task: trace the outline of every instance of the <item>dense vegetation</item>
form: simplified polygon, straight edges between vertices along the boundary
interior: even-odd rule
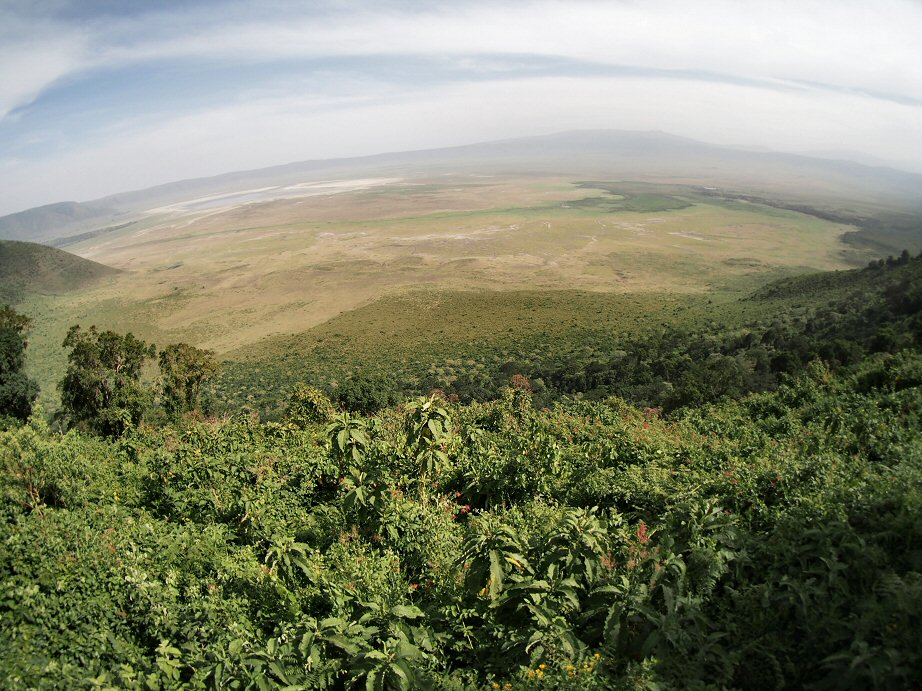
[[[231,410],[246,406],[271,419],[283,410],[283,396],[305,375],[347,409],[366,413],[436,389],[463,403],[496,399],[513,374],[524,374],[529,380],[539,408],[569,394],[597,401],[613,394],[639,406],[673,409],[776,388],[784,377],[797,372],[814,359],[823,359],[834,369],[855,364],[874,352],[894,352],[918,340],[922,327],[919,292],[922,281],[922,258],[907,254],[874,263],[863,270],[822,273],[780,280],[732,302],[714,305],[707,296],[696,300],[659,296],[613,302],[603,296],[579,294],[553,298],[517,294],[506,307],[504,296],[459,295],[443,309],[429,309],[424,298],[382,307],[378,318],[369,307],[357,320],[362,331],[352,337],[342,325],[318,337],[312,351],[305,351],[298,342],[286,342],[268,361],[227,363],[217,386],[216,399]],[[492,298],[499,307],[496,331],[469,336],[451,333],[451,314],[461,326],[468,323],[467,311],[485,313]],[[402,310],[414,316],[409,322],[419,333],[399,332],[383,346],[375,335],[402,318]],[[530,313],[550,322],[529,322]],[[607,324],[617,324],[621,331],[614,333]]]
[[[861,271],[813,276],[775,284],[751,298],[753,321],[707,335],[705,328],[647,336],[603,361],[592,351],[543,370],[507,370],[495,400],[452,404],[444,393],[384,408],[372,417],[341,411],[317,387],[298,385],[276,422],[243,412],[210,419],[192,410],[214,365],[206,353],[173,346],[160,353],[159,407],[111,413],[142,381],[137,364],[154,353],[146,343],[107,332],[73,330],[69,338],[72,370],[115,403],[71,417],[78,429],[55,434],[40,414],[0,432],[0,686],[51,688],[571,688],[733,687],[910,688],[922,674],[917,635],[922,617],[922,337],[919,318],[922,261],[905,256]],[[555,371],[586,379],[569,389],[554,379]],[[542,393],[528,375],[545,374]]]
[[[30,325],[30,320],[26,316],[19,314],[6,305],[0,305],[0,421],[7,417],[24,422],[31,414],[33,404],[38,394],[38,384],[23,373],[27,343],[25,335]]]

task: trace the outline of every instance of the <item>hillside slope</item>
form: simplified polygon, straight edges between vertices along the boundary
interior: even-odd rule
[[[238,407],[231,415],[138,425],[119,440],[96,439],[81,431],[56,434],[41,420],[0,430],[0,587],[8,596],[0,610],[0,688],[111,688],[154,688],[409,688],[592,691],[635,688],[917,688],[922,669],[917,633],[922,610],[922,331],[909,332],[907,319],[895,319],[893,350],[865,353],[847,370],[815,361],[796,366],[775,391],[665,412],[612,398],[596,401],[566,398],[544,408],[520,376],[493,401],[460,406],[439,397],[406,402],[369,417],[335,413],[333,403],[316,390],[301,386],[280,421],[264,424]],[[914,321],[921,303],[910,304],[922,259],[778,286],[772,301],[825,299],[839,294],[849,279],[889,285],[882,293]],[[720,362],[704,351],[675,369],[679,382],[688,368]],[[809,321],[791,320],[794,336],[815,333]]]
[[[62,294],[85,287],[107,276],[119,273],[117,269],[53,248],[28,242],[0,240],[0,302],[17,303],[28,293],[51,294]]]
[[[513,374],[525,374],[542,406],[567,394],[600,400],[615,395],[637,405],[672,409],[775,388],[789,375],[800,371],[816,358],[835,368],[853,365],[869,354],[896,351],[922,339],[922,258],[907,255],[861,269],[807,274],[777,280],[741,297],[729,294],[677,295],[651,293],[611,294],[570,291],[540,292],[419,292],[381,299],[300,334],[272,337],[231,353],[217,384],[217,402],[231,411],[247,404],[268,415],[277,414],[285,397],[299,380],[321,387],[347,407],[358,403],[354,390],[373,391],[378,405],[437,389],[464,402],[497,398]]]

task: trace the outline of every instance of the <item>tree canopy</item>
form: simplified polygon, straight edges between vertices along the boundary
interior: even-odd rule
[[[218,368],[213,351],[200,349],[185,343],[168,345],[159,355],[159,361],[161,376],[162,405],[169,415],[174,416],[194,410],[200,407],[203,386],[217,374]]]
[[[155,346],[137,338],[131,333],[121,335],[111,331],[98,332],[94,325],[87,330],[72,326],[62,345],[70,350],[66,374],[59,385],[62,406],[67,415],[77,424],[107,436],[118,436],[129,426],[139,423],[150,398],[149,392],[140,382],[143,365],[157,353]]]
[[[7,305],[1,305],[0,310],[0,416],[7,416],[21,420],[27,419],[31,413],[33,404],[39,393],[38,384],[24,373],[26,342],[25,333],[31,325],[31,319],[18,313]]]

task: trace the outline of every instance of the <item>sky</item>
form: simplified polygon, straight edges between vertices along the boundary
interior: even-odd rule
[[[205,0],[0,0],[0,215],[62,200],[84,201],[165,182],[299,161],[431,148],[578,129],[660,130],[717,144],[844,157],[922,172],[922,0],[701,0],[490,0],[318,0],[313,2]]]

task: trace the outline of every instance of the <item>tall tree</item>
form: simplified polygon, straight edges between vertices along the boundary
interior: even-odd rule
[[[107,436],[119,436],[127,427],[139,423],[150,400],[150,392],[139,382],[145,361],[156,356],[156,347],[137,338],[131,333],[121,335],[111,331],[98,332],[94,325],[84,332],[79,326],[72,326],[62,344],[71,350],[68,356],[68,370],[59,385],[63,409],[75,423]]]
[[[27,344],[24,334],[31,324],[31,319],[16,312],[7,305],[1,305],[0,310],[0,416],[7,416],[22,420],[27,419],[32,410],[32,405],[38,394],[39,388],[35,381],[26,376],[23,371]]]
[[[218,367],[213,351],[200,349],[185,343],[178,343],[166,347],[159,355],[159,361],[161,373],[161,385],[163,406],[167,413],[174,416],[197,409],[201,403],[202,387],[216,374]]]

